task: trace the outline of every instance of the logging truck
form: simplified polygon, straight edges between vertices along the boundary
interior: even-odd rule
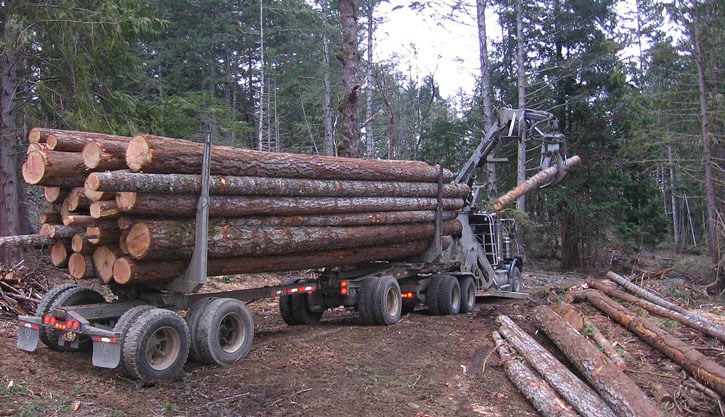
[[[273,255],[239,259],[215,258],[209,253],[219,253],[227,246],[216,244],[209,230],[217,226],[208,218],[215,209],[213,190],[229,184],[212,176],[215,151],[208,133],[201,158],[200,190],[191,231],[193,250],[189,260],[166,261],[151,274],[134,269],[135,263],[130,257],[120,257],[113,265],[115,282],[109,284],[115,299],[109,302],[95,290],[74,284],[63,284],[50,289],[41,300],[34,316],[18,316],[18,348],[32,353],[41,341],[51,349],[66,351],[92,350],[92,362],[97,367],[116,368],[121,364],[131,376],[144,380],[171,378],[179,372],[188,358],[207,364],[228,364],[243,358],[250,350],[254,334],[253,318],[245,302],[277,296],[281,316],[288,325],[317,324],[326,310],[341,306],[356,313],[365,324],[394,325],[403,314],[424,305],[432,316],[473,312],[477,295],[523,298],[528,296],[521,292],[523,259],[515,253],[513,221],[500,217],[499,210],[533,188],[555,185],[563,179],[569,167],[579,162],[578,156],[566,160],[563,137],[552,114],[541,111],[501,109],[497,120],[450,185],[444,178],[446,169],[435,167],[437,176],[426,188],[435,190],[426,214],[429,223],[412,229],[428,239],[383,241],[378,246],[350,249],[327,234],[325,246],[312,253]],[[541,172],[496,201],[492,213],[476,209],[476,174],[500,141],[518,140],[524,132],[529,140],[541,144]],[[315,279],[295,279],[282,285],[213,293],[198,293],[208,276],[231,270],[278,270],[292,266],[316,267]],[[344,158],[305,156],[317,173]],[[443,195],[450,188],[466,190],[466,195],[457,206]],[[367,222],[383,222],[391,213],[376,213],[363,215]],[[43,179],[32,180],[32,166],[24,167],[27,181],[42,184]],[[178,153],[197,151],[190,144],[176,147]],[[350,230],[357,233],[383,226],[361,226]],[[359,161],[362,169],[385,161]],[[245,223],[254,233],[261,219]],[[44,161],[54,156],[47,153],[32,157]],[[140,177],[138,188],[149,182],[151,177]],[[328,232],[336,228],[325,226],[317,229]],[[242,178],[240,188],[252,186]],[[405,184],[395,183],[395,189],[406,189]],[[106,174],[99,172],[93,177],[97,181]],[[346,185],[335,183],[332,192]],[[315,187],[325,186],[325,181],[317,181]],[[265,183],[260,194],[273,185]],[[121,148],[131,151],[126,141]],[[253,157],[267,157],[258,151]],[[408,163],[412,170],[419,163]],[[227,224],[225,231],[236,230]]]

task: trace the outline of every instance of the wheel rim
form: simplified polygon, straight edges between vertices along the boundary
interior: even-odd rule
[[[387,289],[385,300],[386,298],[386,308],[388,316],[392,317],[397,315],[400,308],[400,298],[396,290],[395,292],[395,287],[391,287]]]
[[[238,351],[243,344],[246,332],[241,315],[237,313],[229,313],[221,321],[219,327],[218,339],[220,346],[225,352],[230,353]]]
[[[451,294],[451,305],[454,309],[460,305],[461,298],[460,287],[456,286],[455,285],[452,289]]]
[[[475,304],[475,289],[472,283],[467,286],[465,297],[466,297],[466,306],[471,307]]]
[[[181,346],[181,339],[177,331],[171,327],[162,327],[155,331],[151,336],[147,345],[146,353],[146,357],[150,367],[156,370],[164,370],[170,367],[178,358]]]

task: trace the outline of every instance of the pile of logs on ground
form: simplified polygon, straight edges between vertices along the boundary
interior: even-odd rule
[[[460,235],[462,225],[454,218],[470,191],[466,185],[452,184],[452,172],[417,161],[381,161],[253,151],[214,145],[211,158],[209,246],[208,275],[220,275],[267,271],[294,270],[358,264],[373,261],[407,259],[423,254],[434,238],[437,206],[442,205],[443,236]],[[56,209],[39,214],[42,225],[39,235],[16,237],[30,244],[52,244],[51,263],[58,267],[66,267],[73,278],[99,277],[103,282],[123,284],[172,280],[186,269],[194,246],[195,216],[201,185],[202,144],[150,135],[131,137],[35,128],[31,133],[27,157],[21,171],[27,184],[43,186],[45,198]],[[443,184],[439,197],[439,176]]]
[[[627,375],[627,364],[611,343],[572,302],[588,302],[680,366],[703,396],[712,400],[722,411],[721,397],[725,392],[725,368],[693,346],[662,329],[655,323],[614,300],[610,296],[666,319],[673,320],[697,330],[718,342],[725,340],[725,327],[641,288],[611,271],[607,280],[592,280],[572,289],[563,302],[553,307],[541,306],[534,309],[534,326],[548,337],[580,375],[581,379],[507,316],[498,316],[499,329],[492,335],[506,373],[514,384],[543,416],[664,416],[663,411],[667,406],[660,403],[674,402],[675,395],[656,383],[648,386],[649,396]]]

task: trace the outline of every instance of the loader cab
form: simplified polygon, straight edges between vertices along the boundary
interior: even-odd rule
[[[473,212],[468,215],[469,224],[478,243],[483,249],[486,257],[492,266],[497,267],[510,263],[513,259],[513,253],[515,221],[510,218],[503,218],[497,213]]]

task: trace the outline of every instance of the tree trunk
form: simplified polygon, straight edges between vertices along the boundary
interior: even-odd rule
[[[669,178],[671,202],[672,211],[673,233],[673,241],[678,249],[680,246],[680,238],[681,236],[679,219],[680,219],[679,209],[675,189],[675,169],[673,161],[673,153],[672,146],[668,145],[668,150]]]
[[[540,306],[535,309],[534,321],[537,328],[543,331],[567,357],[620,417],[663,417],[656,404],[643,393],[638,386],[621,371],[607,356],[602,353],[574,328],[547,306]]]
[[[435,167],[419,161],[387,161],[341,158],[313,155],[262,152],[229,147],[215,146],[212,151],[211,170],[213,175],[251,176],[327,180],[331,179],[420,182],[438,182],[438,172]],[[147,173],[183,173],[198,174],[201,170],[203,148],[197,143],[148,135],[140,135],[135,137],[129,145],[126,156],[127,164],[132,171],[143,171]],[[448,184],[453,178],[452,173],[445,169],[443,182]]]
[[[91,278],[95,277],[95,271],[91,255],[80,253],[72,253],[68,261],[68,270],[71,277],[78,279]]]
[[[255,215],[267,215],[272,212],[277,216],[334,214],[379,211],[434,210],[437,205],[437,198],[385,198],[347,197],[343,198],[325,197],[302,197],[296,198],[270,197],[214,196],[209,200],[209,216],[214,217],[231,217]],[[169,216],[191,217],[195,215],[198,198],[194,196],[178,195],[146,194],[125,192],[117,194],[117,207],[123,212],[142,214],[153,214],[164,213]],[[461,209],[464,203],[462,199],[443,199],[443,210],[450,211]]]
[[[41,151],[35,151],[28,154],[22,170],[24,180],[31,185],[58,186],[64,188],[68,188],[83,187],[86,174],[86,168],[83,162],[81,153],[71,152]]]
[[[28,235],[21,235],[0,237],[0,249],[8,248],[29,247],[38,247],[47,245],[53,243],[53,241],[49,236],[42,234],[32,234]]]
[[[342,31],[342,51],[337,56],[343,67],[343,79],[344,89],[342,101],[339,107],[341,115],[339,132],[341,137],[338,156],[357,158],[359,154],[360,136],[360,128],[358,112],[359,92],[358,75],[360,59],[358,44],[357,0],[339,0],[339,9]]]
[[[126,169],[126,152],[128,147],[128,143],[131,139],[129,138],[128,142],[110,141],[95,141],[87,142],[82,149],[82,156],[84,164],[87,168],[102,171],[108,171]]]
[[[551,354],[506,316],[500,315],[497,320],[500,325],[499,332],[526,360],[567,402],[584,417],[604,416],[609,417],[618,417],[607,403],[591,388],[579,379]]]
[[[499,197],[493,204],[494,210],[499,211],[518,199],[518,198],[535,189],[555,177],[559,172],[559,166],[552,166],[521,182],[514,188],[508,192],[503,196]],[[567,159],[566,162],[567,169],[580,164],[581,160],[579,156],[574,156]]]
[[[636,285],[625,278],[611,271],[607,272],[607,278],[624,288],[628,291],[664,308],[683,314],[687,314],[691,312],[688,309],[684,308],[654,294]]]
[[[240,227],[226,226],[209,228],[208,257],[232,257],[278,255],[300,252],[309,252],[381,245],[429,239],[433,237],[436,228],[431,224],[336,227]],[[129,254],[135,259],[182,259],[190,257],[194,247],[194,225],[188,222],[160,221],[153,222],[148,221],[134,224],[126,239]],[[443,235],[459,235],[461,231],[461,224],[456,220],[444,222]]]
[[[328,33],[329,27],[328,15],[329,9],[329,0],[317,0],[321,8],[322,18],[323,64],[323,110],[324,132],[324,155],[331,156],[336,156],[335,138],[333,126],[332,109],[332,97],[330,77],[330,41]]]
[[[264,96],[265,74],[264,33],[264,0],[259,0],[259,39],[260,49],[259,47],[260,55],[260,83],[258,103],[258,127],[257,150],[260,151],[264,150]]]
[[[707,386],[713,389],[721,395],[725,395],[725,369],[714,361],[698,351],[696,347],[691,346],[654,325],[635,315],[625,308],[597,290],[586,290],[585,294],[588,301],[603,312],[637,335],[649,344],[660,351],[693,375],[698,380]]]
[[[518,96],[518,109],[523,112],[526,108],[526,86],[525,63],[525,47],[523,29],[523,0],[516,0],[516,23],[517,45],[517,74]],[[527,127],[523,113],[519,125],[519,134],[520,140],[518,144],[517,171],[517,183],[522,184],[526,179],[527,137]],[[516,209],[522,212],[526,210],[525,197],[525,193],[517,197],[516,202]],[[518,236],[520,242],[523,241],[520,236]]]
[[[375,151],[374,127],[373,122],[374,118],[373,97],[373,85],[374,81],[373,72],[373,68],[374,32],[375,28],[374,23],[374,11],[377,0],[367,0],[367,52],[366,84],[365,93],[366,98],[365,131],[365,142],[366,148],[365,157],[373,160]]]
[[[436,197],[438,190],[437,184],[431,183],[339,180],[317,180],[286,178],[211,176],[210,181],[210,195],[243,195],[301,197],[420,197]],[[198,195],[201,190],[201,176],[188,174],[146,174],[115,171],[91,173],[86,181],[88,188],[95,191],[161,193]],[[444,198],[463,198],[470,194],[470,189],[464,184],[444,184],[442,189]]]
[[[209,259],[207,270],[208,276],[231,275],[249,273],[302,270],[329,267],[365,264],[372,260],[380,261],[404,259],[421,254],[431,243],[425,239],[404,244],[386,245],[371,247],[292,254],[281,256],[255,256],[249,257]],[[150,262],[136,261],[128,257],[120,257],[115,261],[113,271],[114,281],[119,284],[124,284],[155,281],[167,281],[175,278],[186,270],[189,260]]]
[[[487,43],[487,29],[485,17],[486,6],[487,0],[476,0],[479,49],[481,98],[483,102],[483,111],[484,135],[489,131],[495,120],[492,103],[492,97],[490,75],[490,67]],[[498,194],[497,168],[495,163],[486,163],[487,177],[486,183],[487,193],[487,200],[493,200]],[[492,151],[489,157],[493,158],[494,154]]]
[[[492,336],[495,343],[505,371],[507,376],[516,387],[532,404],[543,417],[577,417],[580,415],[575,412],[569,404],[559,397],[549,384],[534,372],[520,360],[515,355],[506,345],[498,332],[494,331]]]

